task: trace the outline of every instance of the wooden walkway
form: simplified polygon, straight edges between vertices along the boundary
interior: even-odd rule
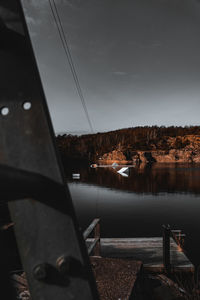
[[[101,255],[105,257],[131,258],[137,261],[142,261],[144,269],[155,272],[161,272],[164,270],[163,265],[163,241],[162,237],[154,237],[150,238],[101,238],[100,242],[101,248]],[[172,272],[194,272],[195,269],[193,265],[181,249],[175,242],[171,237],[170,240],[170,261],[172,268],[171,267]],[[91,243],[93,239],[88,239],[87,243]]]

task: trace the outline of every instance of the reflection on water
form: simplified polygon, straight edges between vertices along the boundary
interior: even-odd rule
[[[121,168],[114,168],[110,167],[100,168],[81,167],[81,165],[73,169],[69,169],[67,175],[68,181],[71,181],[72,173],[80,173],[80,181],[86,183],[98,185],[111,188],[135,192],[136,193],[142,193],[157,194],[162,192],[175,193],[185,193],[200,194],[200,164],[160,164],[156,163],[152,165],[141,165],[137,167],[130,167],[129,170],[128,177],[120,175],[117,171]]]
[[[162,234],[161,224],[169,224],[175,229],[182,229],[187,235],[186,244],[186,248],[188,255],[194,263],[199,264],[200,261],[198,253],[200,249],[200,244],[197,238],[200,234],[200,220],[199,216],[200,206],[200,165],[178,164],[169,165],[157,164],[150,166],[143,166],[139,168],[130,168],[128,177],[122,177],[114,168],[96,168],[98,169],[76,167],[72,170],[68,170],[68,181],[73,201],[79,221],[84,230],[94,217],[101,217],[101,228],[102,236],[111,237],[157,236]],[[80,173],[80,180],[72,180],[72,173]]]

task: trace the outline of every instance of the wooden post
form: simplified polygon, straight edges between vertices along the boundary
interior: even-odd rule
[[[168,274],[169,274],[171,270],[170,257],[170,227],[168,224],[167,226],[163,225],[163,264],[165,269]]]
[[[180,234],[179,236],[178,234],[179,244],[183,251],[184,251],[185,245],[185,239],[186,235],[184,234]]]
[[[96,256],[100,256],[100,220],[96,225],[95,229],[94,230],[94,238],[97,239],[98,239],[94,249],[94,255]]]

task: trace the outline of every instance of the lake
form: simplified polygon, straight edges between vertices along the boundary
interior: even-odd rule
[[[129,168],[127,177],[121,175],[117,172],[120,168],[105,167],[107,168],[92,168],[80,165],[67,170],[67,178],[72,198],[80,225],[84,230],[94,218],[99,217],[101,220],[101,237],[139,237],[162,236],[162,224],[170,224],[173,229],[181,229],[186,235],[186,242],[185,247],[187,255],[192,261],[196,265],[200,264],[199,252],[200,248],[200,243],[199,239],[200,233],[200,164],[159,164],[155,163],[151,165],[143,165]],[[72,173],[80,173],[80,179],[72,179]]]

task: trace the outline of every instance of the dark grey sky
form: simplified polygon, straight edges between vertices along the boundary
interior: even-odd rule
[[[111,130],[119,128],[143,125],[185,125],[200,124],[199,118],[200,104],[200,1],[194,0],[56,0],[57,6],[65,31],[93,127],[97,131]],[[26,16],[37,57],[56,133],[57,132],[72,131],[89,131],[87,120],[75,87],[67,59],[64,52],[50,9],[48,0],[23,0]]]

